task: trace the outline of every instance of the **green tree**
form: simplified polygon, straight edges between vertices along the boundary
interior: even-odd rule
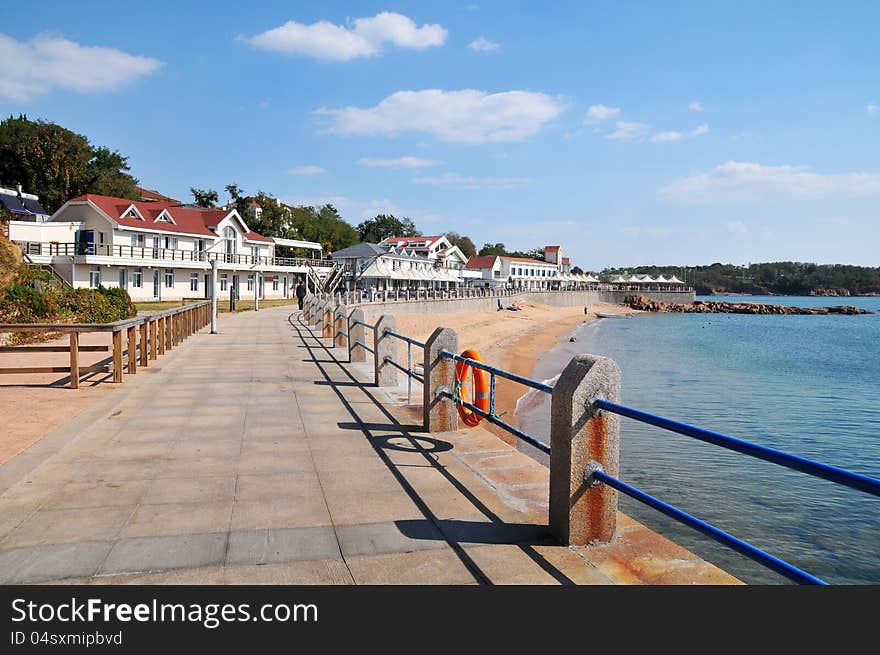
[[[363,221],[356,228],[361,240],[372,243],[378,243],[389,237],[401,236],[403,237],[422,236],[412,220],[406,217],[399,219],[392,215],[380,214],[373,218]]]
[[[127,159],[117,152],[104,147],[94,148],[86,137],[53,123],[41,120],[32,121],[22,114],[16,118],[11,116],[0,123],[0,182],[7,185],[21,184],[24,190],[38,195],[44,208],[51,213],[73,197],[86,193],[95,193],[135,199],[134,187],[138,181],[127,173],[129,169]]]
[[[482,256],[487,256],[492,255],[499,256],[503,256],[508,255],[504,244],[499,242],[494,244],[484,244],[477,255]]]
[[[451,231],[444,234],[451,244],[459,247],[459,248],[466,257],[471,257],[476,255],[477,253],[475,245],[469,237],[460,235],[457,232]]]
[[[134,199],[138,196],[136,190],[137,180],[126,172],[130,170],[127,157],[122,156],[118,151],[113,151],[105,147],[98,147],[88,165],[90,180],[88,186],[89,192],[108,196]]]
[[[575,266],[571,268],[571,273],[577,275],[583,274],[585,272],[579,266]]]
[[[229,194],[231,199],[235,205],[240,216],[245,217],[245,213],[248,209],[250,198],[246,197],[242,189],[236,184],[236,183],[232,183],[224,187]]]
[[[191,187],[190,190],[194,199],[194,203],[200,207],[209,208],[215,208],[219,200],[218,194],[215,190],[207,189],[202,189]]]

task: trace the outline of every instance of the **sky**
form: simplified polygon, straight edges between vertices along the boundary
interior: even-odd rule
[[[560,244],[573,263],[593,272],[612,266],[709,264],[788,260],[880,266],[880,4],[873,2],[515,2],[292,2],[132,3],[43,1],[38,13],[5,3],[0,10],[0,116],[23,113],[58,123],[126,155],[142,185],[188,201],[190,186],[219,190],[234,181],[248,193],[268,192],[292,204],[334,204],[353,225],[380,212],[411,217],[426,235],[455,230],[478,244],[502,242],[511,250]]]

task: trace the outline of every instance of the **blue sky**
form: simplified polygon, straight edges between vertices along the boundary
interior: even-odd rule
[[[141,184],[186,200],[190,186],[221,189],[233,180],[248,192],[267,191],[294,203],[333,202],[352,224],[381,211],[412,217],[426,234],[454,229],[480,243],[501,241],[517,250],[558,242],[574,262],[591,271],[610,265],[732,263],[787,259],[880,266],[880,38],[880,6],[873,2],[392,2],[215,2],[201,6],[157,0],[151,3],[43,2],[39,15],[16,8],[0,9],[0,111],[50,119],[126,154]]]

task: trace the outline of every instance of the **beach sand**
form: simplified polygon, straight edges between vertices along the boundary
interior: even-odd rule
[[[459,338],[459,351],[469,348],[477,350],[483,360],[487,363],[525,377],[531,377],[537,358],[551,350],[578,326],[596,319],[596,313],[637,313],[627,307],[606,303],[591,304],[585,317],[583,307],[558,307],[526,302],[523,311],[493,311],[440,314],[396,314],[398,332],[424,342],[439,325],[457,331]],[[498,378],[496,382],[496,413],[503,414],[503,420],[515,425],[514,411],[518,400],[528,389],[520,384]],[[510,444],[515,444],[517,439],[505,430],[484,422],[485,427]]]

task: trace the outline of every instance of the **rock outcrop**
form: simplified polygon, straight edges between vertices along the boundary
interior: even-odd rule
[[[631,295],[626,297],[624,301],[626,305],[635,310],[653,312],[708,313],[764,314],[801,315],[826,315],[830,314],[857,315],[874,313],[855,306],[847,305],[828,307],[797,307],[746,302],[708,301],[695,301],[691,304],[668,303],[651,299],[641,295]]]

